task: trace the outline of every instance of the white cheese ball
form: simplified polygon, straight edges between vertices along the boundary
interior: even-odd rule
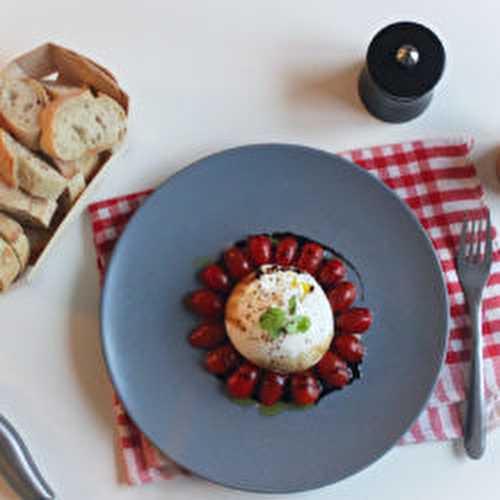
[[[334,323],[333,314],[328,300],[323,290],[313,276],[306,272],[293,268],[284,268],[277,266],[265,265],[239,282],[233,290],[226,305],[225,320],[228,335],[235,348],[247,359],[260,367],[283,373],[291,373],[305,370],[316,364],[330,347],[334,334]],[[286,325],[278,332],[270,332],[263,327],[261,318],[272,309],[277,308],[283,311],[277,314],[286,318]],[[293,322],[302,317],[308,317],[308,327],[306,331],[296,331],[291,333],[286,330],[293,330]]]

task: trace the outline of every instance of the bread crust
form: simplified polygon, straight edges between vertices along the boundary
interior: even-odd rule
[[[41,114],[40,120],[42,131],[40,143],[43,151],[53,158],[65,161],[71,161],[90,154],[97,154],[111,148],[122,141],[126,131],[126,123],[127,119],[125,111],[120,104],[109,96],[101,93],[95,98],[88,89],[76,94],[58,98],[47,105]],[[64,112],[64,106],[71,100],[76,99],[89,99],[88,107],[93,106],[93,110],[88,113],[94,113],[96,122],[90,128],[87,123],[72,125],[76,129],[82,128],[83,132],[91,130],[98,137],[94,137],[94,147],[88,145],[88,138],[80,140],[85,147],[78,147],[78,153],[71,153],[59,151],[56,138],[58,114]],[[118,129],[117,137],[112,140],[108,137],[108,140],[101,139],[102,132],[105,128],[99,112],[110,115],[104,106],[116,106],[116,112],[123,115],[122,121],[116,119],[114,124]],[[78,144],[75,140],[72,144]],[[86,118],[93,116],[89,114]],[[98,127],[102,127],[100,131]]]
[[[9,187],[4,183],[0,181],[0,210],[8,214],[19,222],[38,227],[48,228],[53,218],[57,208],[57,204],[55,201],[46,199],[33,197],[18,190],[13,189]]]
[[[54,169],[47,163],[43,161],[22,145],[18,143],[3,130],[0,128],[0,175],[6,184],[10,187],[17,189],[22,189],[32,195],[57,200],[65,188],[67,183],[65,179]]]
[[[21,271],[21,266],[12,247],[2,238],[0,238],[0,291],[2,292],[6,291],[19,275]]]
[[[20,266],[22,272],[25,269],[28,263],[30,255],[30,246],[29,241],[22,227],[18,222],[4,214],[0,213],[0,237],[4,239],[13,249],[18,259]]]
[[[40,114],[37,119],[38,126],[34,129],[27,128],[9,118],[6,113],[0,106],[0,126],[8,131],[22,143],[27,147],[33,150],[38,150],[40,147],[40,139],[41,131],[39,117],[40,119]],[[44,107],[49,100],[46,92],[42,84],[35,80],[29,78],[19,79],[29,85],[37,97],[41,102]],[[10,80],[6,80],[7,83]]]
[[[68,100],[82,95],[89,92],[86,88],[77,94],[56,98],[45,107],[40,116],[41,135],[40,142],[41,149],[50,156],[56,159],[65,160],[57,154],[54,140],[55,132],[54,128],[55,126],[55,121],[57,113],[64,103]]]

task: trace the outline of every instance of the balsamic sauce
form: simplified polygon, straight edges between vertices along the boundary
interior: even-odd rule
[[[360,299],[364,301],[365,293],[365,289],[362,277],[355,265],[340,252],[333,248],[321,242],[312,239],[305,236],[296,234],[291,232],[275,232],[271,233],[259,233],[268,236],[273,239],[283,239],[286,237],[294,237],[298,242],[300,247],[307,243],[314,243],[323,247],[326,252],[326,257],[336,257],[345,263],[345,265],[353,271],[355,275],[361,292]],[[234,245],[239,248],[246,247],[247,239],[237,241]]]
[[[354,264],[341,253],[331,247],[307,237],[289,232],[276,232],[272,233],[258,233],[268,236],[273,239],[282,239],[286,237],[294,237],[298,242],[300,247],[307,243],[314,243],[322,246],[326,252],[326,258],[336,257],[342,261],[354,272],[361,291],[361,300],[364,300],[365,292],[364,283],[360,273]],[[348,363],[348,366],[352,373],[352,377],[345,387],[349,386],[356,380],[362,378],[361,363]],[[334,392],[341,391],[343,388],[338,388],[328,387],[323,384],[318,376],[318,381],[322,386],[322,390],[320,396],[313,406],[326,396]],[[290,385],[288,382],[285,387],[285,392],[280,402],[293,405],[293,401],[290,389]],[[245,400],[245,404],[252,404],[259,405],[257,395],[259,387],[257,386],[252,398]],[[242,248],[246,247],[247,239],[243,239],[234,243],[234,247]],[[225,383],[227,376],[221,375],[216,375],[216,377]],[[270,271],[280,269],[279,265],[272,265]],[[302,271],[298,268],[292,266],[288,268],[297,272]],[[256,272],[257,277],[263,273],[259,268]],[[223,261],[222,257],[217,262],[222,265]],[[276,414],[271,411],[268,415]],[[315,371],[314,366],[311,370]],[[264,415],[266,413],[260,412]]]

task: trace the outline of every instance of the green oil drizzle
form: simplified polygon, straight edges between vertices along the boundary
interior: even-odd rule
[[[214,263],[215,262],[213,258],[207,257],[199,257],[193,260],[193,265],[195,268],[200,270],[209,265]]]
[[[285,402],[278,402],[273,405],[269,406],[261,405],[259,407],[259,413],[264,416],[274,416],[278,415],[282,413],[290,408],[290,404]]]
[[[241,399],[235,398],[229,398],[232,402],[240,406],[246,407],[253,406],[258,406],[259,411],[260,415],[268,417],[275,416],[280,414],[286,411],[303,411],[309,409],[315,406],[313,404],[309,405],[299,405],[292,403],[280,401],[270,406],[260,404],[257,400],[250,398]]]
[[[253,399],[249,398],[242,399],[234,398],[230,398],[232,402],[241,406],[253,406],[257,404],[257,401]]]

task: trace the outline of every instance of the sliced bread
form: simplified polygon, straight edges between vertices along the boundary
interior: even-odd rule
[[[30,257],[30,246],[29,241],[21,225],[17,222],[4,214],[0,213],[0,237],[10,245],[14,251],[20,263],[21,270],[25,269]]]
[[[0,129],[0,175],[6,184],[13,188],[20,188],[32,195],[50,199],[57,200],[64,190],[67,183],[66,179],[48,164],[37,157],[29,150],[16,141],[4,130]]]
[[[96,97],[89,91],[84,91],[77,95],[72,95],[57,99],[48,104],[41,114],[41,125],[42,129],[41,142],[41,147],[48,155],[61,160],[69,161],[78,159],[90,153],[96,153],[111,148],[122,140],[126,131],[126,115],[124,109],[114,100],[105,94],[101,94]]]
[[[62,175],[67,179],[71,179],[78,173],[82,173],[86,181],[90,180],[100,164],[100,155],[95,153],[90,153],[76,160],[68,161],[53,159],[54,164]]]
[[[21,272],[21,266],[17,257],[12,247],[2,238],[0,238],[0,292],[6,291]]]
[[[89,154],[82,158],[78,161],[78,165],[79,169],[82,173],[86,181],[89,182],[94,175],[97,171],[102,163],[101,159],[99,154]]]
[[[39,144],[41,132],[40,123],[40,115],[42,110],[48,102],[48,97],[42,85],[38,82],[32,79],[16,79],[2,78],[0,81],[0,124],[10,132],[21,142],[29,148],[35,150],[39,149]]]
[[[48,228],[57,209],[57,204],[55,201],[42,198],[33,197],[18,190],[11,188],[4,183],[0,181],[0,210],[10,215],[21,222],[39,227],[43,227]]]
[[[62,199],[62,202],[67,210],[74,204],[84,190],[86,186],[85,179],[82,172],[79,172],[72,177],[72,178],[68,180],[67,187],[64,195]]]

